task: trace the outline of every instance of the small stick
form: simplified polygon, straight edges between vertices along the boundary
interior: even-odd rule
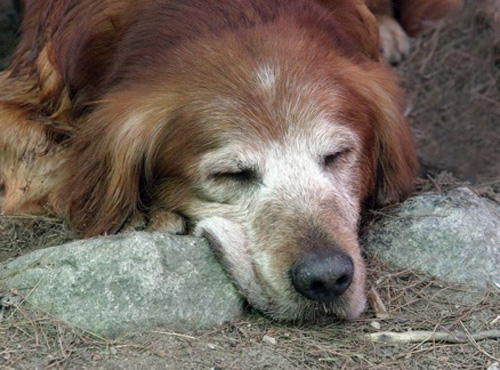
[[[391,332],[382,332],[367,334],[366,333],[365,338],[370,339],[375,342],[398,344],[412,343],[419,342],[438,341],[450,343],[468,343],[472,340],[477,341],[487,339],[495,339],[500,338],[500,330],[490,330],[468,335],[464,332],[444,332],[422,331],[410,331],[401,333]]]
[[[368,295],[368,300],[370,305],[373,309],[375,312],[376,317],[380,319],[387,319],[389,316],[386,308],[375,287],[372,287],[369,291],[367,297]]]
[[[471,343],[481,352],[485,355],[494,360],[496,360],[498,359],[494,357],[484,350],[477,342],[478,339],[474,338],[473,336],[462,322],[460,322],[465,331],[465,333],[468,337],[469,338]]]

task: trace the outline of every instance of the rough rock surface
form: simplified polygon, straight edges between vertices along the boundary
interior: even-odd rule
[[[178,237],[147,233],[132,233],[75,242],[34,252],[0,267],[0,286],[21,291],[31,305],[48,312],[75,325],[105,336],[114,336],[133,330],[145,330],[160,326],[178,330],[194,329],[216,325],[240,317],[242,302],[230,280],[214,257],[207,242],[193,237]]]
[[[470,284],[479,287],[486,288],[500,285],[500,208],[498,204],[481,199],[467,188],[462,187],[443,194],[425,194],[414,197],[405,202],[401,207],[390,213],[366,232],[362,239],[369,254],[375,254],[398,268],[404,269],[409,268],[419,270],[446,281]]]

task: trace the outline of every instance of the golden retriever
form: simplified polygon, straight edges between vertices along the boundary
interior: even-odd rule
[[[66,219],[85,237],[115,232],[146,222],[146,229],[183,234],[188,227],[209,239],[249,303],[279,319],[309,319],[330,314],[345,318],[356,318],[365,308],[365,271],[358,240],[358,227],[362,211],[377,204],[399,201],[411,194],[418,167],[409,127],[402,113],[402,96],[395,74],[379,59],[378,30],[375,18],[362,0],[313,1],[305,0],[30,0],[26,1],[22,40],[9,69],[0,74],[0,183],[4,190],[3,214],[52,214]]]

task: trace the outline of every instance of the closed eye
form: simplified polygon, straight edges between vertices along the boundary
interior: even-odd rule
[[[338,161],[347,155],[350,151],[349,149],[344,149],[346,150],[338,151],[340,152],[331,153],[323,157],[323,166],[329,168],[333,167]]]
[[[228,180],[235,181],[243,183],[248,183],[258,181],[259,177],[256,171],[252,169],[248,168],[232,172],[222,172],[214,174],[213,177],[220,180]]]

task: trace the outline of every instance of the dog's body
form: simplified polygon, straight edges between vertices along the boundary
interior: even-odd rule
[[[85,236],[117,232],[128,222],[145,217],[151,229],[183,233],[186,218],[211,240],[248,301],[277,318],[294,319],[332,313],[351,319],[364,310],[364,268],[357,239],[360,212],[369,204],[399,201],[411,192],[418,167],[408,125],[401,112],[401,95],[392,72],[378,60],[377,22],[362,1],[256,0],[241,1],[199,0],[33,0],[26,3],[22,42],[9,69],[0,75],[0,183],[4,188],[3,213],[55,214],[66,219]]]

